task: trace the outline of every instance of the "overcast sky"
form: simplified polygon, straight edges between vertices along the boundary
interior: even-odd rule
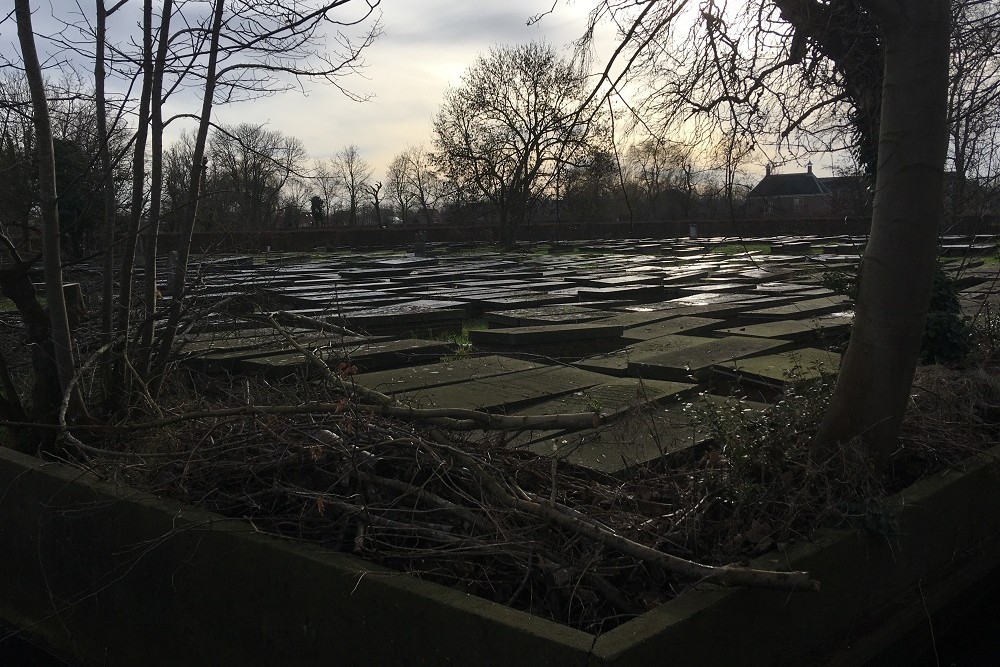
[[[389,161],[408,144],[431,144],[431,122],[447,86],[459,84],[461,75],[480,53],[499,43],[516,44],[544,38],[559,49],[584,33],[590,3],[580,0],[562,1],[556,11],[532,26],[525,25],[529,17],[551,8],[552,0],[381,0],[384,33],[367,51],[364,77],[343,82],[355,92],[372,96],[371,101],[359,103],[346,99],[332,87],[314,86],[306,99],[296,92],[218,110],[217,121],[267,123],[271,127],[300,138],[314,157],[327,158],[351,143],[358,145],[361,155],[374,166],[376,178],[381,178]]]
[[[553,0],[381,0],[382,34],[366,52],[364,75],[341,80],[344,86],[371,99],[367,102],[351,102],[332,86],[311,81],[307,98],[296,91],[250,102],[216,107],[214,121],[224,123],[252,122],[301,138],[312,157],[329,158],[346,145],[357,144],[363,157],[374,166],[376,178],[381,178],[389,161],[408,144],[431,144],[431,121],[449,84],[458,85],[463,72],[479,54],[498,44],[516,44],[543,39],[561,49],[584,33],[591,0],[560,0],[554,12],[532,26],[525,25],[530,17],[551,9]],[[33,24],[38,34],[51,34],[61,22],[93,21],[93,0],[33,0]],[[142,3],[131,0],[109,22],[109,40],[135,39]],[[0,25],[0,48],[12,61],[20,60],[13,18]],[[59,60],[58,48],[46,40],[38,40],[43,59]],[[194,96],[183,100],[183,110],[173,106],[168,112],[194,112],[199,104]],[[76,63],[83,74],[93,69],[92,61]],[[168,128],[168,139],[181,129],[179,124]],[[356,14],[366,0],[357,0],[357,8],[344,12]]]

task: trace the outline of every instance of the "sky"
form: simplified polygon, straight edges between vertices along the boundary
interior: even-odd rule
[[[432,121],[448,86],[460,85],[463,72],[481,55],[497,44],[519,44],[542,39],[571,56],[571,43],[584,33],[589,12],[597,0],[380,0],[382,35],[365,51],[363,73],[340,81],[343,85],[369,101],[358,102],[345,97],[335,86],[307,81],[307,95],[294,90],[266,98],[224,106],[216,105],[214,119],[217,123],[234,124],[248,121],[301,139],[312,158],[328,159],[350,144],[357,145],[361,156],[372,165],[375,179],[383,179],[390,160],[410,145],[432,146]],[[39,33],[52,32],[59,22],[53,16],[72,22],[88,15],[92,22],[93,4],[87,0],[33,0],[35,29]],[[129,0],[111,20],[110,40],[136,38],[141,2]],[[600,70],[616,44],[613,27],[605,26],[596,36],[593,69]],[[0,22],[0,54],[19,61],[14,21]],[[167,111],[189,113],[196,112],[200,100],[192,92],[181,104]],[[828,172],[837,156],[815,156],[818,171]],[[182,121],[168,126],[167,141],[176,136],[185,125]],[[355,13],[365,7],[367,0],[352,0],[346,8]],[[550,11],[542,20],[527,26],[528,18]],[[93,67],[92,62],[77,64],[84,73]],[[39,48],[53,50],[52,44],[39,43]]]
[[[531,27],[526,25],[528,18],[551,8],[553,0],[381,0],[383,35],[366,51],[364,76],[343,81],[346,86],[359,94],[372,96],[368,102],[351,102],[332,87],[313,86],[307,97],[295,92],[217,110],[216,120],[226,123],[246,122],[261,123],[301,139],[311,155],[317,158],[329,158],[346,145],[356,144],[362,157],[373,166],[376,179],[382,177],[389,162],[408,145],[432,144],[432,121],[448,85],[459,85],[462,73],[480,55],[496,44],[516,44],[543,39],[560,49],[584,33],[590,3],[580,0],[561,0],[556,10]]]
[[[340,81],[345,87],[371,100],[357,103],[343,96],[335,87],[317,82],[307,83],[307,96],[295,91],[228,106],[215,106],[214,121],[229,124],[244,122],[260,124],[301,139],[312,157],[323,159],[334,156],[344,146],[356,144],[362,157],[373,166],[375,178],[382,178],[391,159],[409,145],[432,145],[432,120],[449,85],[459,85],[461,76],[479,54],[498,44],[519,44],[544,39],[557,48],[567,47],[584,33],[592,0],[559,0],[553,12],[531,26],[526,25],[530,17],[553,9],[553,0],[380,0],[382,35],[366,50],[363,74]],[[93,21],[93,0],[32,0],[35,33],[50,34],[57,30],[60,22]],[[141,5],[140,0],[131,0],[109,20],[109,40],[138,39]],[[19,60],[15,23],[12,19],[0,24],[0,52],[13,61]],[[43,59],[63,57],[52,44],[37,40]],[[172,110],[190,113],[197,111],[198,99],[192,95]],[[364,7],[367,0],[352,0],[347,9],[355,13]],[[167,141],[183,127],[179,123],[167,128]],[[92,61],[76,63],[83,73],[93,70]],[[598,41],[610,45],[610,38]]]

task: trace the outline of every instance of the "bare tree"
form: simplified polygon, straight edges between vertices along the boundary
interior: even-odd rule
[[[32,212],[38,200],[37,179],[37,169],[35,165],[35,138],[30,109],[31,104],[30,93],[22,76],[16,75],[9,69],[0,74],[0,99],[4,101],[0,108],[0,177],[0,223],[6,233],[14,229],[20,230],[21,249],[27,249],[30,241]]]
[[[574,154],[584,148],[593,117],[579,110],[585,91],[583,73],[572,63],[560,57],[551,45],[535,42],[527,45],[496,47],[478,58],[463,75],[461,86],[448,90],[434,122],[436,152],[445,170],[474,184],[483,197],[493,204],[499,214],[501,241],[505,247],[513,246],[518,228],[526,222],[529,210],[549,185],[560,161],[572,162]]]
[[[38,182],[42,231],[42,243],[45,290],[51,339],[51,349],[47,343],[44,348],[53,350],[51,360],[57,373],[59,394],[43,397],[45,408],[53,412],[60,403],[63,395],[69,393],[73,398],[73,409],[78,412],[84,409],[80,391],[72,384],[76,373],[69,320],[67,313],[63,284],[55,158],[53,139],[42,69],[36,49],[31,16],[32,11],[28,0],[16,0],[15,6],[18,40],[20,45],[25,76],[31,97],[34,129],[37,140]],[[50,373],[43,357],[36,354],[36,372],[43,376]],[[29,317],[38,316],[37,302],[30,309]],[[55,414],[49,414],[48,419],[54,421]]]
[[[306,157],[305,147],[300,140],[277,131],[246,123],[233,126],[221,126],[213,133],[209,144],[208,155],[212,168],[206,187],[211,193],[204,205],[225,211],[225,215],[219,215],[220,221],[230,229],[264,230],[273,228],[276,222],[282,190],[292,177],[302,173]]]
[[[943,208],[942,187],[946,144],[950,9],[947,0],[849,0],[825,3],[815,0],[757,0],[732,11],[720,5],[679,0],[638,5],[622,0],[598,2],[592,21],[611,15],[623,24],[623,44],[602,74],[603,83],[614,90],[627,76],[648,75],[652,92],[643,107],[671,127],[687,126],[690,135],[753,143],[767,135],[828,142],[830,136],[852,136],[859,155],[877,174],[871,235],[862,265],[854,328],[830,408],[815,442],[817,452],[829,452],[839,444],[859,438],[874,461],[884,462],[893,448],[906,405],[919,353],[934,272],[937,236]]]
[[[439,201],[447,195],[447,182],[440,175],[434,163],[433,157],[421,146],[409,146],[401,155],[403,159],[403,182],[411,197],[422,213],[424,224],[431,224]]]
[[[370,197],[375,219],[375,224],[379,226],[383,224],[381,204],[384,198],[382,194],[383,183],[380,180],[375,182],[366,184],[366,189]]]
[[[414,196],[407,182],[408,160],[405,150],[393,158],[387,170],[386,183],[389,197],[398,216],[402,222],[406,222],[409,216],[409,212],[413,205]]]
[[[338,180],[339,187],[344,194],[349,214],[348,225],[353,226],[358,226],[358,212],[361,198],[372,175],[372,169],[369,163],[361,157],[358,147],[352,144],[343,148],[331,161],[331,167]]]
[[[338,178],[329,161],[314,160],[312,180],[319,192],[319,196],[323,202],[321,224],[329,224],[329,212],[337,207],[337,201],[339,194]]]
[[[655,137],[647,137],[631,145],[625,153],[626,172],[629,181],[633,182],[639,196],[637,204],[643,208],[648,219],[662,218],[667,213],[671,202],[681,216],[689,218],[695,195],[696,183],[692,152],[689,147],[676,143],[671,143]]]
[[[975,204],[981,201],[982,185],[988,184],[1000,171],[994,155],[1000,129],[1000,55],[997,51],[997,44],[1000,39],[1000,9],[995,2],[979,0],[951,0],[953,25],[948,109],[949,119],[949,159],[954,174],[950,195],[952,213],[975,212]],[[970,182],[978,187],[969,188]]]

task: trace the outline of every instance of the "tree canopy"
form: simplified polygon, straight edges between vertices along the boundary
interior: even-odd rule
[[[550,186],[559,167],[582,158],[587,142],[594,132],[596,121],[593,113],[580,109],[586,92],[584,73],[575,63],[561,57],[551,45],[534,42],[524,45],[495,47],[477,59],[463,75],[461,85],[448,90],[434,122],[435,150],[447,172],[455,178],[469,183],[497,209],[502,245],[512,246],[516,230],[524,224],[532,206],[545,189]]]

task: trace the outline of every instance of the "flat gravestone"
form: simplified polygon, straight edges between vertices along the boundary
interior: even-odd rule
[[[702,403],[725,407],[734,410],[758,410],[764,408],[762,404],[725,397],[706,395],[691,403],[681,400],[662,408],[638,414],[630,415],[598,429],[557,435],[546,440],[531,443],[526,448],[538,454],[556,458],[571,464],[609,474],[616,474],[633,467],[646,465],[680,453],[701,447],[709,441],[708,429],[699,425],[694,406]]]
[[[627,328],[622,336],[629,341],[638,341],[655,339],[667,335],[681,334],[692,335],[713,329],[721,324],[724,320],[693,316],[681,316],[661,320],[637,326]]]
[[[484,294],[482,298],[475,300],[483,311],[490,310],[518,309],[528,307],[571,302],[576,300],[572,295],[542,294],[535,292],[528,292],[506,296],[495,296],[496,292],[492,292],[494,296],[488,296]]]
[[[358,374],[352,380],[360,385],[387,394],[394,394],[461,382],[483,379],[541,367],[541,364],[524,360],[496,355],[482,356],[456,355],[445,361],[429,364]]]
[[[419,299],[377,307],[368,308],[345,314],[344,319],[348,327],[376,332],[402,332],[426,329],[460,328],[467,314],[464,302],[427,299]]]
[[[713,339],[705,343],[663,353],[643,359],[630,360],[628,367],[629,374],[645,378],[670,380],[684,382],[693,378],[699,382],[708,378],[711,367],[734,360],[769,352],[776,353],[792,344],[788,340],[731,336],[726,338]]]
[[[183,362],[189,367],[202,372],[221,372],[234,373],[239,371],[247,360],[264,357],[279,356],[293,352],[295,348],[282,336],[255,336],[231,341],[221,341],[210,344],[202,343],[182,348]],[[374,341],[369,337],[349,337],[326,333],[311,332],[306,334],[296,334],[296,341],[308,349],[325,349],[338,348],[349,350]]]
[[[838,373],[841,358],[840,354],[812,348],[804,348],[772,355],[742,359],[713,367],[713,371],[738,380],[761,385],[772,388],[781,388],[793,381],[815,379],[822,376]]]
[[[590,287],[615,287],[652,285],[657,286],[662,284],[663,280],[663,274],[653,275],[638,273],[623,275],[617,275],[609,277],[591,278],[583,277],[573,281],[583,286]]]
[[[335,371],[341,364],[356,367],[360,373],[423,363],[454,352],[452,346],[441,341],[413,339],[402,339],[376,342],[366,342],[351,346],[333,346],[315,351]],[[242,360],[238,366],[240,371],[275,379],[285,378],[294,375],[316,378],[321,376],[319,370],[298,351]]]
[[[485,312],[482,318],[491,323],[509,327],[530,326],[553,324],[568,324],[593,321],[605,318],[611,314],[607,311],[602,311],[572,303],[543,306],[536,308],[517,309],[494,312]]]
[[[516,414],[529,415],[545,415],[593,412],[603,420],[613,420],[627,411],[649,405],[662,403],[669,399],[690,395],[697,387],[693,384],[653,380],[645,381],[629,378],[617,378],[567,394],[545,400],[516,410]]]
[[[470,341],[475,345],[510,348],[526,348],[546,344],[621,338],[624,328],[619,325],[611,325],[599,323],[583,323],[581,324],[563,324],[481,330],[473,330],[469,332]]]
[[[418,407],[452,407],[491,410],[514,407],[527,403],[578,391],[607,381],[608,376],[565,366],[550,366],[485,378],[474,379],[463,382],[396,394],[397,400]]]
[[[620,350],[591,356],[574,363],[576,367],[617,376],[625,376],[630,375],[630,365],[632,361],[640,360],[683,349],[707,344],[714,340],[712,338],[682,335],[667,335],[629,345]]]
[[[665,290],[659,285],[640,285],[633,285],[606,287],[581,287],[576,291],[577,299],[582,301],[593,300],[632,299],[641,301],[648,300],[654,300],[662,298]]]
[[[782,338],[798,342],[802,341],[835,338],[847,333],[853,321],[853,315],[833,315],[809,319],[779,320],[723,329],[718,332],[727,335],[743,335],[768,338]]]
[[[838,296],[822,297],[795,301],[785,305],[747,311],[742,315],[748,319],[766,320],[805,319],[835,312],[842,312],[850,309],[851,300],[847,296],[836,295]]]

